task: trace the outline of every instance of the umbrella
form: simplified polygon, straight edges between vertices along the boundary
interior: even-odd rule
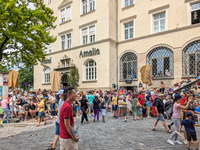
[[[148,84],[148,86],[154,85],[153,84],[150,71],[151,71],[152,67],[152,65],[148,65],[148,64],[144,66],[140,69],[141,75],[141,79],[143,83],[144,84]]]
[[[14,89],[18,87],[18,72],[15,70],[13,70],[9,72],[8,77],[8,86],[13,88]]]
[[[61,79],[61,73],[56,71],[51,71],[50,74],[51,88],[52,91],[59,91],[60,87]]]

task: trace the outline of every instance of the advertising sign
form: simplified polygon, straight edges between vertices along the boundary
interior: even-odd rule
[[[3,86],[8,86],[8,74],[2,74],[3,80]]]

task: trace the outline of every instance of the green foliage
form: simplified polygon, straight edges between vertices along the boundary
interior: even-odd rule
[[[78,83],[79,79],[79,75],[78,68],[75,66],[74,66],[70,68],[70,74],[69,72],[68,82],[69,86],[74,86],[72,87],[76,88],[80,85]]]
[[[56,37],[51,37],[49,32],[45,29],[50,28],[57,28],[53,24],[57,18],[53,16],[53,11],[49,8],[44,5],[42,0],[0,0],[0,61],[10,67],[16,66],[19,67],[19,64],[22,63],[26,66],[38,65],[37,63],[45,60],[45,56],[44,51],[46,49],[45,45],[48,45],[56,41]],[[31,9],[27,6],[31,3],[35,5],[35,9]]]
[[[33,87],[33,66],[29,66],[31,67],[21,67],[18,72],[19,72],[18,78],[19,76],[19,87],[23,89],[24,90],[28,90]],[[28,86],[27,87],[23,84],[26,82],[28,82]]]
[[[2,65],[1,63],[0,66],[0,72],[9,73],[10,72],[10,68],[6,68],[8,67]]]

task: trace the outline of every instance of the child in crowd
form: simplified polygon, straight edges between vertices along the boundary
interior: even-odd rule
[[[122,112],[123,122],[126,122],[127,116],[127,106],[126,102],[122,102]]]
[[[143,117],[144,117],[148,116],[146,114],[146,101],[145,101],[142,108],[143,113]]]
[[[192,115],[193,116],[191,112],[186,112],[185,115],[186,115],[186,119],[182,121],[179,129],[179,133],[181,132],[182,126],[184,126],[187,134],[187,146],[188,146],[187,150],[190,150],[190,143],[191,139],[193,139],[195,146],[195,150],[196,150],[198,149],[197,138],[196,132],[194,127],[196,126],[200,126],[200,125],[195,123],[192,119]]]
[[[118,109],[119,107],[118,117],[120,118],[122,114],[122,105],[123,101],[121,96],[120,95],[118,102]]]
[[[106,107],[103,105],[101,110],[102,114],[102,117],[104,123],[105,121],[106,111]]]
[[[38,125],[35,126],[38,127],[40,126],[40,121],[41,119],[44,120],[45,124],[44,125],[48,124],[47,123],[46,119],[45,118],[45,105],[43,99],[43,95],[40,95],[39,97],[39,101],[40,101],[38,105],[39,110],[38,119]]]

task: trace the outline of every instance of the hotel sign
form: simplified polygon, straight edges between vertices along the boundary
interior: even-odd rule
[[[51,56],[48,60],[47,58],[46,61],[42,61],[42,64],[50,64],[51,62]]]
[[[92,48],[92,50],[86,51],[80,51],[79,57],[86,57],[100,54],[100,50],[95,48]]]

